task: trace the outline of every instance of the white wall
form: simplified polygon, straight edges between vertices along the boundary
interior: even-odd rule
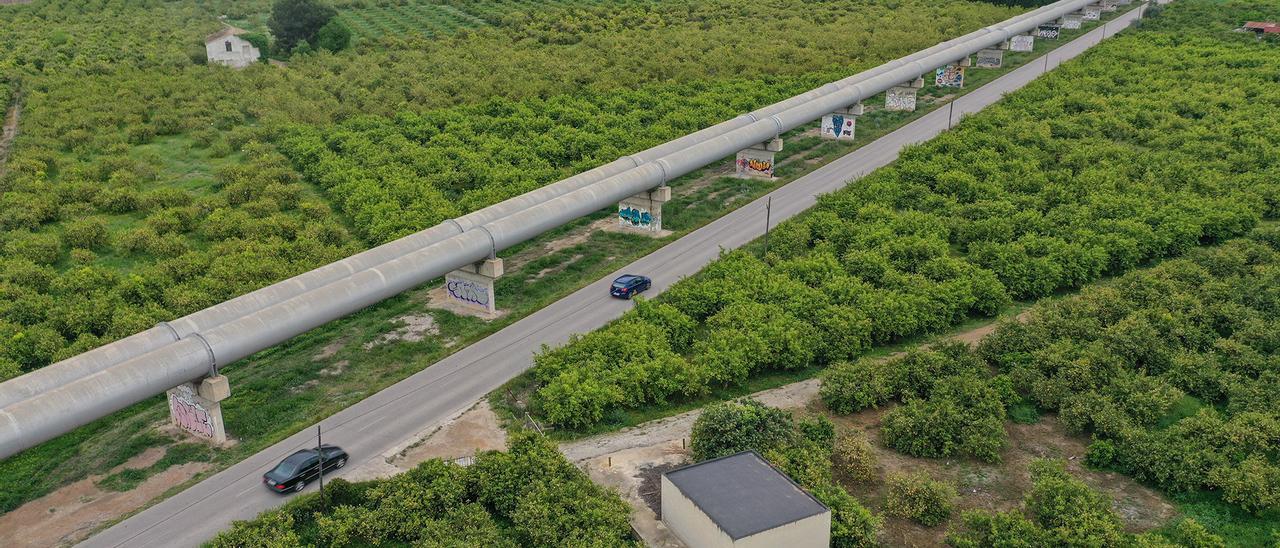
[[[671,482],[666,476],[661,476],[661,519],[673,533],[691,548],[733,548],[733,540],[723,531]]]
[[[772,548],[776,547],[795,548],[826,548],[830,546],[831,519],[831,511],[819,514],[749,536],[740,539],[734,544],[735,548]]]
[[[233,67],[240,68],[248,66],[258,60],[261,52],[249,42],[237,36],[228,36],[206,43],[206,52],[209,64],[218,63]],[[226,42],[230,42],[232,51],[228,52],[226,46]]]

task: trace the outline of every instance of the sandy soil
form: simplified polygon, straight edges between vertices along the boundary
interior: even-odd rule
[[[371,341],[362,345],[365,350],[388,343],[400,341],[413,342],[422,341],[426,336],[439,334],[439,329],[433,316],[428,313],[418,315],[408,314],[395,318],[391,322],[403,324],[398,329],[385,333]],[[328,351],[329,347],[337,343],[332,343],[323,350]]]
[[[15,102],[15,104],[8,108],[0,137],[0,177],[5,176],[5,167],[13,141],[16,137],[18,132],[18,126],[21,115],[22,107],[20,102]]]
[[[490,450],[502,450],[506,448],[506,433],[486,398],[464,411],[440,424],[429,426],[398,448],[394,448],[379,459],[373,459],[346,473],[343,477],[350,481],[361,481],[387,477],[410,470],[425,460],[436,458],[464,463],[479,452]]]
[[[105,476],[95,475],[71,484],[0,516],[0,547],[32,547],[70,546],[84,539],[101,524],[117,519],[135,510],[172,487],[209,468],[209,463],[188,463],[172,467],[149,478],[133,490],[122,492],[105,491],[94,484]],[[126,468],[147,468],[164,456],[163,448],[151,448],[109,472],[115,473]]]

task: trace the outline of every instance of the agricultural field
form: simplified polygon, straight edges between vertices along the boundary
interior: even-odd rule
[[[231,2],[197,6],[126,1],[41,3],[0,9],[0,28],[22,38],[22,47],[0,53],[6,81],[24,93],[22,131],[3,180],[1,290],[7,298],[0,314],[0,372],[7,378],[428,225],[602,161],[763,104],[1012,15],[1013,9],[969,2],[921,3],[920,9],[900,14],[878,3],[831,2],[847,12],[824,26],[845,39],[795,42],[803,18],[755,34],[752,46],[792,62],[760,67],[733,28],[741,14],[672,29],[618,28],[551,45],[481,32],[432,40],[421,37],[367,44],[340,54],[320,53],[292,58],[287,69],[263,65],[235,71],[192,64],[200,37],[217,28],[217,14],[238,21],[259,21],[267,3]],[[238,394],[227,404],[227,426],[243,443],[225,454],[196,456],[222,466],[429,364],[503,324],[439,314],[436,334],[419,343],[377,345],[376,340],[419,304],[406,297],[228,369]],[[6,511],[89,474],[102,474],[106,490],[139,482],[139,471],[110,472],[149,447],[163,447],[177,464],[193,457],[181,444],[149,427],[165,420],[159,400],[146,402],[0,464],[0,509]],[[580,245],[530,263],[529,269],[555,271],[532,287],[522,278],[503,282],[523,296],[516,317],[554,299],[638,248],[620,235],[601,235],[596,253],[579,261]],[[768,190],[764,187],[716,182],[695,197],[723,189],[675,222],[691,229],[725,211],[715,204]],[[353,346],[338,357],[359,362],[342,379],[312,358],[327,336]],[[66,33],[40,33],[20,22],[24,16],[59,21]],[[313,153],[350,178],[308,176]],[[633,132],[594,136],[591,117],[600,116]],[[519,127],[528,149],[503,142],[499,123]],[[868,126],[873,134],[903,121],[890,116]],[[100,46],[115,35],[129,37],[124,50]],[[512,150],[553,160],[520,160],[506,156]],[[847,149],[810,146],[814,158]],[[531,71],[518,80],[494,77],[517,69]],[[526,130],[519,115],[532,112],[538,122]],[[644,62],[623,64],[636,51]],[[494,125],[467,124],[470,115]],[[458,203],[429,199],[441,194]]]
[[[340,10],[340,20],[350,28],[356,37],[363,40],[374,39],[384,36],[397,36],[416,34],[430,37],[486,25],[486,21],[456,7],[437,2],[421,0],[356,0],[349,2],[339,2],[334,6]]]
[[[1121,473],[1170,495],[1182,511],[1236,546],[1262,546],[1280,532],[1280,469],[1274,450],[1280,442],[1280,415],[1274,402],[1280,395],[1280,343],[1275,334],[1280,318],[1280,228],[1273,224],[1216,247],[1192,250],[1189,254],[1084,290],[1079,295],[1035,306],[1019,319],[1004,321],[973,350],[958,342],[915,351],[891,360],[860,360],[838,364],[824,372],[821,396],[827,408],[844,416],[883,406],[876,425],[881,444],[901,454],[932,459],[959,458],[998,464],[1010,445],[1007,422],[1036,423],[1040,414],[1051,415],[1068,435],[1092,438],[1083,457],[1089,469]],[[1122,542],[1116,530],[1090,526],[1111,545]],[[1003,536],[1005,524],[974,534]]]
[[[550,46],[494,33],[432,41],[422,38],[335,55],[323,53],[297,58],[286,71],[263,64],[240,71],[191,65],[190,45],[218,25],[213,15],[223,11],[252,12],[255,3],[199,7],[124,2],[30,4],[0,10],[0,26],[22,39],[22,47],[0,54],[25,96],[22,131],[7,165],[0,215],[6,259],[0,269],[7,298],[0,333],[17,342],[0,354],[0,367],[6,377],[38,367],[378,243],[382,243],[762,104],[1005,17],[1012,10],[964,2],[922,7],[906,16],[872,3],[824,26],[848,39],[795,44],[795,28],[778,28],[752,36],[756,54],[746,50],[732,22],[680,29],[603,31],[590,43]],[[65,32],[37,33],[21,17],[48,18],[66,12]],[[789,60],[764,74],[745,76],[761,50]],[[100,46],[117,34],[131,37],[124,48]],[[726,104],[730,92],[764,84]],[[146,27],[149,35],[130,35],[134,27]],[[864,47],[877,26],[875,48]],[[498,75],[530,72],[515,80]]]
[[[1275,131],[1280,94],[1271,79],[1280,58],[1269,54],[1274,45],[1232,32],[1230,23],[1203,24],[1220,16],[1200,17],[1194,2],[1182,13],[1176,5],[1141,29],[1068,64],[938,138],[907,151],[895,164],[829,196],[804,217],[780,225],[770,236],[767,253],[758,248],[733,252],[607,327],[540,354],[531,376],[537,388],[532,407],[542,419],[559,426],[585,431],[626,420],[626,411],[701,396],[716,387],[740,385],[765,372],[815,370],[859,355],[870,347],[944,329],[970,317],[996,314],[1013,301],[1043,297],[1239,235],[1280,212]]]

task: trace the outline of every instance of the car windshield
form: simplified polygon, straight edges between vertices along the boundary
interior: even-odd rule
[[[280,463],[270,472],[274,475],[288,477],[296,474],[311,455],[305,452],[301,452],[290,456]]]

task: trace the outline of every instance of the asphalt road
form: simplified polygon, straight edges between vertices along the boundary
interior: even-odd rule
[[[588,332],[620,316],[632,303],[608,297],[607,288],[612,279],[625,272],[646,274],[654,278],[650,298],[685,276],[692,275],[718,256],[720,249],[738,248],[763,234],[765,201],[772,197],[772,222],[776,224],[813,206],[818,194],[828,193],[896,159],[901,147],[928,140],[948,127],[949,117],[957,122],[962,114],[975,112],[1091,46],[1123,28],[1138,12],[1134,10],[1050,53],[1047,61],[1036,60],[958,99],[952,108],[941,108],[693,232],[406,379],[320,422],[325,442],[340,445],[353,456],[346,470],[351,470],[392,450],[420,431],[459,412],[532,365],[532,355],[544,344],[559,345],[572,334]],[[288,499],[264,489],[260,476],[288,454],[314,444],[314,425],[86,540],[81,546],[130,548],[197,546],[237,520],[248,519]]]

